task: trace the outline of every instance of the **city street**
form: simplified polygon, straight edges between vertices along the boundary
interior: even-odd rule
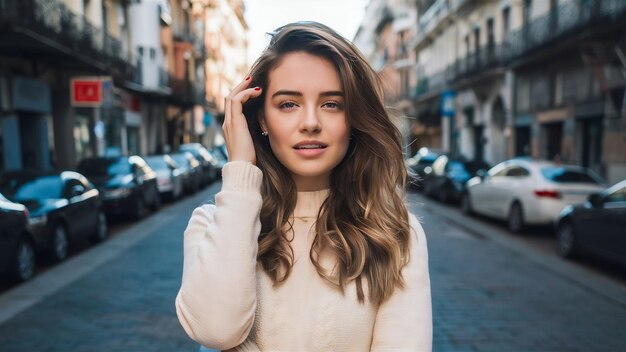
[[[456,207],[442,205],[415,193],[408,196],[411,211],[421,218],[428,238],[433,299],[434,351],[626,351],[623,326],[626,321],[626,277],[622,271],[589,262],[568,262],[557,257],[550,245],[553,241],[549,232],[512,236],[499,223],[463,216]],[[197,345],[186,336],[175,316],[174,300],[180,281],[182,266],[182,234],[192,210],[200,204],[211,200],[222,184],[218,181],[203,191],[173,204],[165,205],[159,212],[136,224],[115,226],[112,237],[100,245],[89,248],[66,261],[39,274],[31,281],[0,294],[0,348],[3,352],[26,351],[197,351]]]

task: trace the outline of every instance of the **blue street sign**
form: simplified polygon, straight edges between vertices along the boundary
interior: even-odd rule
[[[209,127],[211,125],[213,118],[213,117],[210,112],[206,111],[205,110],[204,116],[203,123],[205,127]]]
[[[451,90],[446,90],[441,93],[441,107],[440,105],[441,112],[442,117],[451,117],[455,115],[455,104],[456,92]]]

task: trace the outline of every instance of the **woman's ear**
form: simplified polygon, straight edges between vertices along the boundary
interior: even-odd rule
[[[263,110],[264,109],[260,109],[258,113],[258,121],[262,131],[267,131],[267,125],[265,120],[265,116]]]

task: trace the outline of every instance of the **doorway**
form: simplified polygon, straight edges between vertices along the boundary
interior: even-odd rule
[[[522,127],[517,127],[515,130],[515,156],[531,156],[531,130],[530,126],[524,126]]]

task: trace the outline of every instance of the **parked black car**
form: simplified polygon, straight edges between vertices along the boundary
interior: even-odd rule
[[[227,157],[226,157],[220,149],[216,147],[216,148],[209,150],[209,151],[216,161],[216,165],[218,172],[218,176],[221,177],[223,168],[228,161]]]
[[[6,276],[11,280],[17,282],[22,282],[31,278],[34,274],[36,259],[33,239],[27,230],[29,214],[27,209],[24,205],[16,203],[10,201],[0,194],[0,275]]]
[[[169,154],[171,158],[175,161],[178,166],[183,169],[183,187],[186,193],[192,194],[198,191],[201,185],[202,181],[202,171],[200,163],[190,152],[182,152],[176,153]]]
[[[80,162],[78,170],[89,178],[98,188],[102,194],[107,215],[124,215],[129,214],[136,219],[142,219],[147,213],[148,207],[155,211],[160,208],[161,203],[156,174],[141,157],[136,156],[101,157],[85,159]]]
[[[436,158],[440,156],[442,152],[427,148],[423,147],[412,157],[404,161],[406,166],[413,174],[411,178],[411,182],[410,187],[419,190],[423,189],[423,183],[426,173],[431,171],[431,167]]]
[[[424,194],[430,197],[434,197],[444,203],[461,201],[460,200],[465,190],[465,183],[471,178],[477,175],[479,170],[487,171],[491,168],[486,162],[480,161],[470,161],[452,158],[447,155],[440,155],[433,163],[430,169],[424,176],[423,187]]]
[[[17,171],[4,174],[0,179],[0,191],[11,201],[23,204],[27,207],[30,215],[29,224],[29,231],[33,237],[35,245],[38,251],[47,253],[55,261],[64,260],[68,255],[68,250],[71,243],[83,237],[89,236],[96,241],[103,241],[107,236],[107,223],[99,191],[81,174],[70,171],[51,172]]]
[[[182,144],[179,148],[179,152],[190,152],[200,163],[202,169],[202,173],[203,185],[207,185],[219,177],[219,168],[217,159],[200,143],[189,143],[187,144]]]
[[[154,155],[145,157],[145,160],[148,164],[155,172],[157,175],[157,182],[160,194],[162,199],[167,198],[171,200],[175,200],[182,196],[184,191],[183,179],[184,177],[184,171],[167,153],[162,155]]]
[[[626,265],[626,179],[602,192],[590,195],[585,203],[566,207],[560,214],[556,224],[558,251],[560,255],[566,258],[570,258],[585,254],[589,254],[605,258]]]

